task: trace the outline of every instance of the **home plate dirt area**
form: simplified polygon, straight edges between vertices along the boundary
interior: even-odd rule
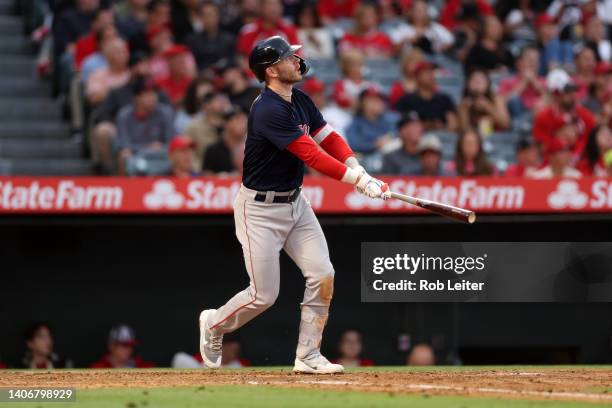
[[[265,368],[208,370],[85,370],[63,371],[10,371],[0,372],[0,387],[73,387],[79,389],[120,388],[194,387],[210,385],[231,385],[326,389],[331,390],[412,394],[475,396],[503,398],[519,398],[608,403],[612,404],[612,368],[551,368],[531,367],[509,368],[477,368],[473,367],[451,368],[437,367],[433,369],[370,368],[351,371],[338,375],[315,376],[311,375],[296,375],[287,368]]]

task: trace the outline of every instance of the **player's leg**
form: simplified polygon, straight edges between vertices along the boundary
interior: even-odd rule
[[[306,286],[303,300],[301,304],[301,318],[298,342],[296,353],[295,371],[314,373],[334,373],[343,371],[343,366],[336,364],[332,364],[320,354],[320,348],[323,331],[327,321],[329,308],[333,292],[334,270],[329,258],[329,254],[326,240],[319,223],[312,209],[304,197],[300,197],[294,204],[297,220],[285,243],[284,249],[301,270],[306,280]]]
[[[282,222],[283,218],[287,219],[289,213],[286,206],[270,205],[253,201],[241,193],[237,199],[234,208],[234,214],[236,226],[236,234],[242,246],[247,273],[250,279],[250,283],[248,287],[234,296],[224,305],[217,310],[211,309],[203,311],[200,317],[201,336],[200,345],[201,352],[206,365],[210,367],[216,367],[220,362],[222,334],[234,331],[270,307],[275,301],[278,295],[280,275],[279,266],[279,253],[290,225],[284,226]]]

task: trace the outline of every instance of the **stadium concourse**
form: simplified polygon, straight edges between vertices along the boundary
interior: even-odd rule
[[[479,0],[391,1],[324,0],[320,2],[268,0],[233,1],[165,0],[2,0],[0,27],[1,76],[0,99],[3,130],[0,141],[0,173],[7,175],[155,175],[240,174],[247,110],[261,88],[247,67],[245,57],[256,42],[275,33],[304,46],[302,54],[312,65],[309,76],[301,85],[323,112],[326,118],[361,156],[369,173],[401,175],[468,176],[500,175],[544,179],[556,177],[606,176],[612,172],[612,137],[609,126],[612,115],[612,51],[609,32],[611,1],[564,2],[560,0],[524,3]]]

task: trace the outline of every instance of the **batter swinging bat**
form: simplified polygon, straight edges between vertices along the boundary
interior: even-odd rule
[[[390,195],[391,197],[419,207],[429,211],[452,219],[470,224],[474,223],[476,219],[476,215],[473,211],[440,203],[410,196],[390,191]]]

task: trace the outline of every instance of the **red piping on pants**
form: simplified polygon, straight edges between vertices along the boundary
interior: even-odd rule
[[[245,307],[255,302],[257,297],[257,289],[256,282],[254,276],[254,272],[252,260],[251,250],[250,239],[248,235],[248,231],[246,211],[246,200],[244,200],[243,211],[245,223],[245,233],[247,237],[249,256],[249,260],[251,267],[251,275],[255,289],[255,294],[253,300],[239,307],[225,318],[219,322],[209,328],[213,329],[224,322],[235,314],[240,310]]]

